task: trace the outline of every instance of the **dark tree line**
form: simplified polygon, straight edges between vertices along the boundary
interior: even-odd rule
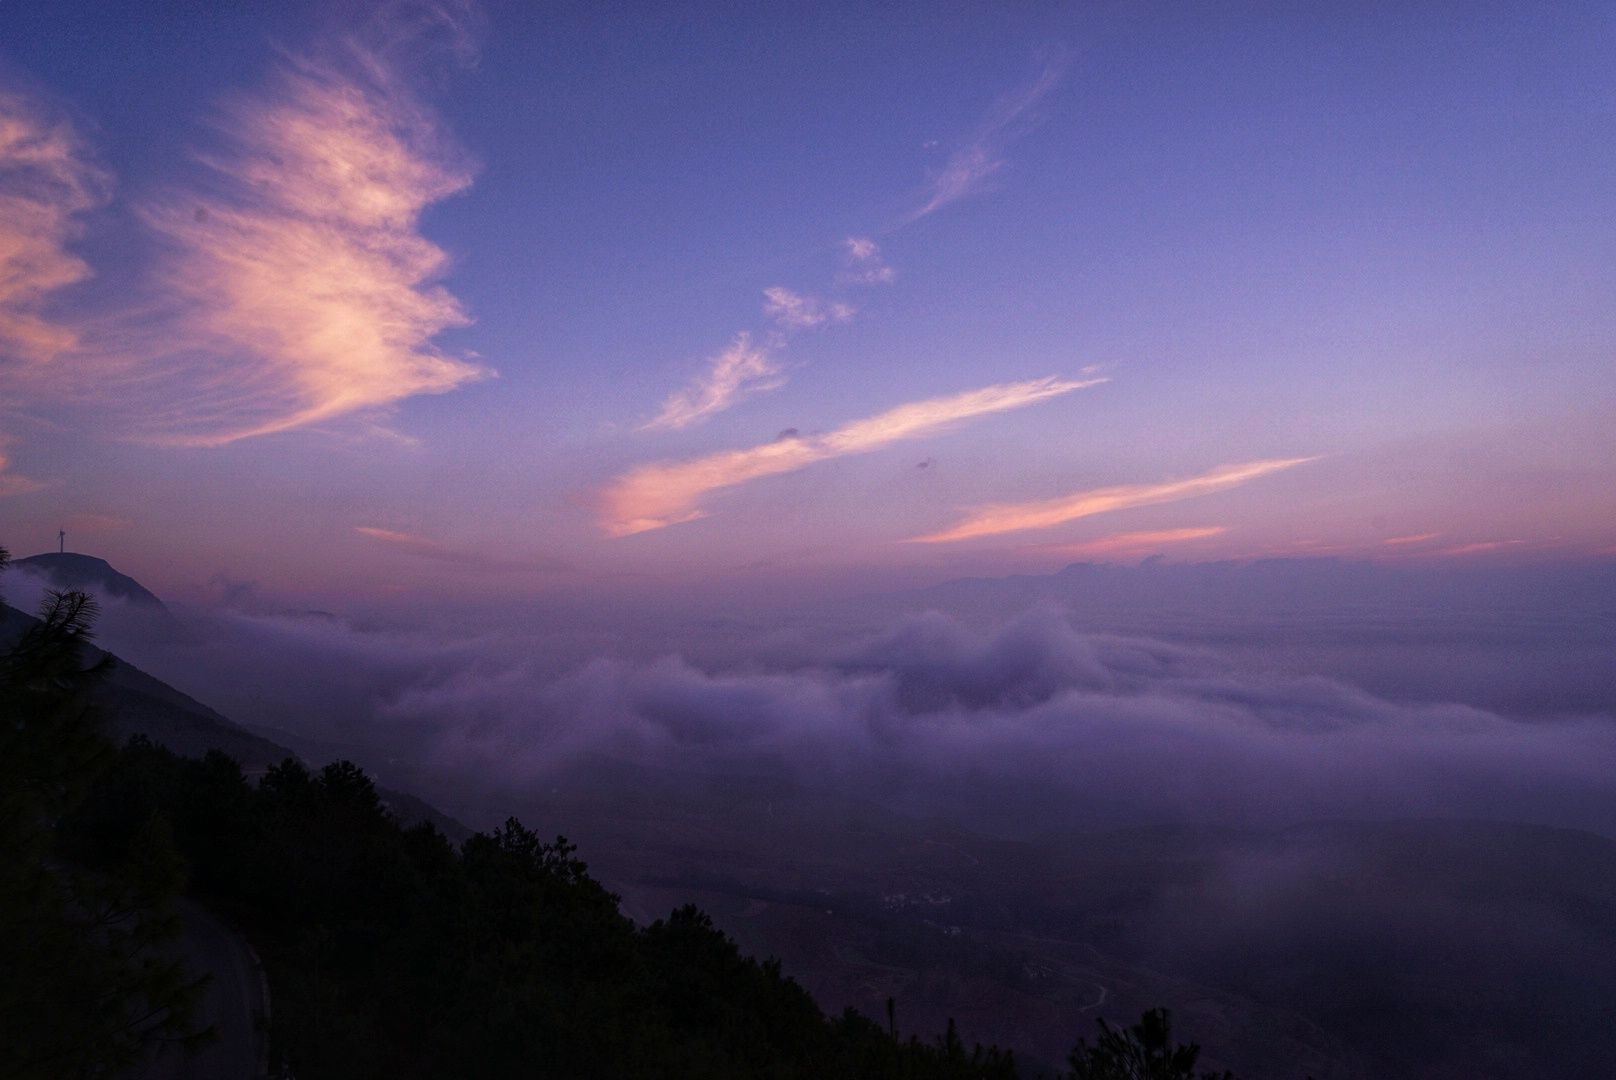
[[[514,819],[455,848],[429,824],[403,829],[382,807],[366,774],[345,761],[314,772],[289,759],[250,785],[235,762],[217,753],[186,760],[137,736],[61,825],[59,841],[89,867],[111,864],[136,840],[136,822],[165,821],[199,899],[244,928],[264,959],[274,1000],[274,1046],[302,1079],[325,1077],[1013,1077],[1010,1054],[964,1046],[953,1032],[934,1043],[895,1041],[884,1028],[854,1013],[829,1019],[777,963],[750,960],[696,908],[687,906],[646,927],[635,927],[562,837],[546,842]]]

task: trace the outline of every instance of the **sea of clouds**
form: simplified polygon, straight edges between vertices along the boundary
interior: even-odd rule
[[[345,751],[380,768],[399,762],[503,796],[587,774],[597,794],[658,774],[676,790],[729,784],[775,795],[847,798],[1011,836],[1059,828],[1178,822],[1265,825],[1318,819],[1481,818],[1580,827],[1616,836],[1616,714],[1596,706],[1598,679],[1554,710],[1515,714],[1474,702],[1497,668],[1499,633],[1476,634],[1474,617],[1459,618],[1446,641],[1422,628],[1423,656],[1440,655],[1451,695],[1427,678],[1415,694],[1371,692],[1341,673],[1363,626],[1384,625],[1398,641],[1396,613],[1366,614],[1339,632],[1313,653],[1261,646],[1273,625],[1248,611],[1210,631],[1204,621],[1161,634],[1096,630],[1092,607],[1016,594],[992,610],[939,595],[773,616],[756,608],[737,618],[660,614],[592,622],[582,614],[517,612],[452,629],[440,622],[359,624],[330,614],[215,608],[178,611],[178,630],[154,632],[148,613],[111,604],[102,618],[106,646],[240,722],[297,736],[311,753]],[[1604,617],[1596,610],[1569,646],[1596,657]],[[1528,654],[1537,624],[1513,611],[1504,622]],[[25,607],[37,584],[16,573],[6,585],[12,602]],[[1384,645],[1376,639],[1359,648],[1382,677]],[[1555,701],[1552,669],[1534,700]],[[1567,637],[1556,622],[1550,652]]]

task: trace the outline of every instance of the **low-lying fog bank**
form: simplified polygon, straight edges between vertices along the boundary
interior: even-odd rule
[[[916,593],[783,610],[594,612],[499,610],[470,625],[424,611],[414,625],[227,607],[177,612],[177,630],[135,605],[109,603],[101,636],[110,648],[241,722],[276,728],[310,744],[457,780],[465,811],[518,792],[588,786],[593,801],[643,794],[649,772],[672,792],[722,785],[784,803],[795,797],[851,799],[1004,835],[1031,836],[1057,827],[1147,824],[1285,824],[1321,818],[1390,819],[1427,816],[1511,820],[1616,832],[1616,674],[1608,653],[1613,604],[1607,567],[1459,575],[1308,560],[1250,565],[1075,567],[1051,577],[959,582]],[[1500,680],[1532,708],[1511,711],[1494,705]],[[26,604],[29,578],[17,574],[13,599]]]

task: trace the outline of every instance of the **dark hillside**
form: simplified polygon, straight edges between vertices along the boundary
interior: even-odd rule
[[[145,821],[166,821],[196,897],[243,928],[264,957],[274,1001],[273,1044],[301,1077],[699,1076],[704,1077],[1011,1077],[1012,1061],[992,1051],[969,1051],[951,1035],[936,1045],[894,1041],[879,1025],[852,1014],[829,1020],[778,964],[750,960],[697,909],[688,905],[642,929],[629,921],[564,838],[546,842],[514,820],[457,848],[428,824],[405,829],[387,812],[365,773],[345,762],[312,772],[291,759],[275,767],[255,786],[221,753],[186,760],[138,736],[124,748],[62,829],[63,852],[88,866],[116,865]]]

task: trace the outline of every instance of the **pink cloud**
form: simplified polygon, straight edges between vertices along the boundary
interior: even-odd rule
[[[837,302],[825,303],[816,298],[801,295],[783,287],[775,286],[764,290],[765,301],[764,314],[782,327],[789,330],[813,329],[827,323],[848,321],[857,312],[847,304]]]
[[[50,295],[91,275],[88,265],[69,250],[69,243],[79,234],[79,215],[103,203],[109,178],[88,163],[84,147],[68,124],[47,118],[39,106],[18,94],[0,91],[0,356],[37,366],[77,347],[79,336],[73,328],[48,318],[43,309]]]
[[[954,395],[906,404],[869,418],[852,422],[822,436],[790,435],[761,445],[682,461],[659,462],[641,466],[616,479],[600,495],[601,523],[605,533],[620,537],[694,520],[706,515],[700,501],[710,493],[769,476],[796,471],[821,461],[875,450],[893,443],[935,434],[967,419],[1034,404],[1105,380],[1070,381],[1049,377],[1020,383],[1002,384]]]
[[[471,173],[447,144],[430,112],[412,98],[379,57],[354,47],[348,63],[289,63],[270,88],[229,109],[225,149],[204,158],[221,180],[216,193],[172,198],[145,217],[171,245],[161,282],[180,313],[156,328],[148,354],[138,357],[140,383],[160,400],[144,433],[158,442],[215,445],[385,408],[414,395],[444,393],[489,373],[431,344],[439,332],[471,321],[459,301],[436,283],[447,267],[447,255],[418,232],[425,208],[468,187]]]
[[[1384,545],[1397,547],[1422,544],[1438,538],[1441,534],[1437,532],[1424,533],[1387,538],[1381,541]]]
[[[1526,540],[1518,539],[1500,540],[1475,542],[1447,547],[1432,553],[1439,556],[1466,556],[1470,555],[1492,553],[1526,544]]]
[[[743,332],[736,337],[727,348],[709,361],[709,369],[690,385],[669,397],[656,417],[642,426],[641,430],[668,429],[677,430],[696,424],[752,395],[777,388],[783,383],[778,366],[771,360],[768,349],[754,344],[750,336]]]
[[[1259,461],[1222,466],[1203,474],[1183,480],[1152,484],[1119,486],[1094,489],[1052,499],[1012,504],[996,504],[980,507],[950,529],[911,539],[917,543],[943,543],[1045,528],[1100,514],[1201,496],[1239,486],[1254,479],[1316,460],[1312,457]]]
[[[872,239],[865,237],[850,237],[844,241],[848,269],[838,277],[845,284],[871,285],[891,283],[896,275],[894,269],[882,259],[879,247]]]

